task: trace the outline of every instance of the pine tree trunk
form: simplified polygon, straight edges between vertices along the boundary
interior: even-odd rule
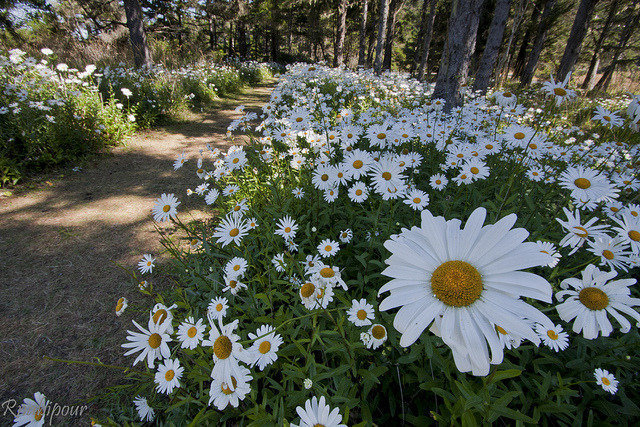
[[[513,77],[521,77],[526,63],[529,46],[531,39],[536,28],[538,28],[541,11],[544,5],[544,0],[536,2],[533,6],[533,10],[529,20],[529,25],[528,25],[524,35],[514,63]]]
[[[150,52],[148,46],[143,23],[142,9],[138,0],[124,0],[124,6],[133,54],[135,66],[139,68],[143,66],[150,65],[152,61]]]
[[[446,46],[443,52],[441,63],[433,95],[434,98],[443,98],[446,102],[444,111],[450,111],[453,107],[462,105],[462,97],[460,89],[467,76],[470,58],[473,52],[475,45],[480,15],[480,9],[484,0],[454,0],[448,26],[448,33]]]
[[[383,69],[387,70],[391,68],[392,55],[393,49],[393,43],[394,39],[395,27],[397,16],[400,10],[403,5],[404,0],[391,0],[389,13],[387,25],[387,32],[386,37],[383,64]]]
[[[366,43],[367,39],[366,35],[367,31],[368,5],[368,0],[362,0],[363,5],[362,8],[362,18],[359,37],[358,66],[364,67],[366,64]]]
[[[504,80],[508,78],[511,55],[510,55],[515,35],[519,29],[525,15],[528,4],[528,0],[517,0],[515,11],[515,15],[512,21],[511,31],[507,45],[507,46],[501,59],[497,69],[497,77],[498,83],[501,79],[501,75]]]
[[[619,0],[613,0],[609,8],[609,12],[599,37],[594,48],[593,54],[590,62],[588,70],[581,88],[590,90],[592,89],[600,61],[600,51],[608,33],[618,8]]]
[[[380,74],[382,68],[383,58],[383,51],[385,43],[387,24],[388,17],[389,11],[389,0],[380,0],[380,8],[378,22],[378,31],[376,48],[375,53],[376,55],[374,65],[374,70],[376,74]]]
[[[557,79],[562,82],[567,75],[574,67],[578,57],[598,0],[581,0],[572,27],[560,64],[557,74]]]
[[[420,15],[420,24],[418,33],[415,40],[415,45],[413,61],[411,61],[410,68],[410,74],[414,75],[419,65],[420,60],[421,56],[421,52],[420,48],[422,45],[425,36],[428,17],[429,4],[430,0],[424,0],[422,4]]]
[[[552,23],[551,16],[557,0],[547,0],[542,14],[535,41],[530,55],[521,78],[521,84],[525,86],[531,84],[539,58],[545,42],[548,30]]]
[[[476,73],[474,85],[473,89],[482,91],[484,93],[489,85],[490,80],[495,68],[500,47],[502,43],[503,35],[510,8],[510,0],[497,0],[486,44],[481,58],[479,67]]]
[[[430,46],[432,40],[433,30],[433,26],[435,21],[436,11],[436,7],[439,0],[425,0],[425,2],[429,1],[429,14],[426,25],[424,39],[420,48],[421,56],[416,78],[423,82],[427,68]]]
[[[606,69],[599,81],[596,84],[594,89],[598,91],[606,91],[610,83],[619,59],[625,49],[628,42],[632,35],[634,30],[637,30],[638,25],[640,22],[640,10],[636,15],[635,10],[635,4],[629,5],[629,14],[624,27],[620,35],[618,44],[614,52],[613,58],[610,64]]]
[[[334,51],[334,67],[342,66],[344,63],[344,45],[346,33],[347,0],[340,0],[340,3],[338,11],[338,23],[337,38]]]

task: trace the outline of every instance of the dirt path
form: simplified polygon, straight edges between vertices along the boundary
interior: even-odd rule
[[[122,356],[121,345],[135,313],[135,306],[148,311],[152,304],[151,299],[140,294],[133,286],[127,273],[113,264],[134,268],[143,253],[160,254],[161,248],[150,213],[154,200],[162,193],[175,193],[182,202],[179,209],[182,219],[189,219],[188,211],[196,217],[205,215],[202,199],[185,195],[186,187],[194,188],[198,181],[195,171],[195,160],[206,142],[223,149],[230,144],[225,135],[228,124],[240,115],[232,110],[241,104],[256,112],[267,101],[274,82],[248,90],[236,98],[222,100],[211,113],[196,115],[191,120],[136,135],[126,146],[114,149],[111,154],[97,159],[75,172],[21,195],[0,199],[0,402],[10,399],[22,400],[38,390],[60,405],[69,405],[94,394],[103,386],[117,382],[120,373],[86,366],[61,364],[45,360],[43,356],[86,361],[99,358],[103,363],[129,365],[132,361]],[[119,318],[113,313],[118,296],[128,297],[132,309]],[[192,160],[177,172],[173,172],[172,163],[182,151]],[[10,417],[0,415],[0,425],[12,421]]]

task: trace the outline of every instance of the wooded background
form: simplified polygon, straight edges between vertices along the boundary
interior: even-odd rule
[[[608,90],[613,82],[616,89],[634,90],[640,79],[640,0],[292,0],[60,0],[0,0],[1,43],[8,49],[16,47],[29,51],[47,47],[53,49],[60,59],[71,64],[129,62],[143,65],[155,61],[174,67],[208,56],[218,60],[236,58],[287,63],[298,61],[323,62],[333,66],[372,67],[378,72],[394,70],[411,72],[416,78],[439,82],[435,93],[445,96],[469,77],[475,76],[475,89],[484,90],[491,85],[512,79],[528,86],[536,76],[547,79],[550,73],[562,81],[569,71],[584,89]]]

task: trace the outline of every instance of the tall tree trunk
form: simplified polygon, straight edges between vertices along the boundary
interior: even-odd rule
[[[527,54],[532,37],[539,24],[540,15],[544,5],[544,0],[539,0],[533,4],[533,8],[528,25],[519,48],[513,67],[513,77],[521,77],[527,61]]]
[[[347,0],[340,0],[338,12],[338,25],[336,41],[334,52],[334,67],[342,66],[344,63],[344,44],[346,33]]]
[[[385,43],[387,23],[389,11],[389,0],[380,0],[380,8],[378,22],[378,29],[376,49],[376,55],[374,65],[374,70],[376,74],[380,74],[382,66],[383,60],[383,50]]]
[[[515,35],[519,29],[525,15],[529,0],[515,0],[517,1],[509,39],[507,43],[507,46],[497,69],[498,77],[500,80],[500,76],[504,75],[504,79],[508,78],[509,70],[510,55],[511,49]]]
[[[410,64],[410,69],[409,71],[411,75],[414,75],[416,71],[420,61],[421,53],[420,46],[421,48],[425,35],[428,16],[429,0],[423,0],[422,6],[421,6],[419,30],[415,40],[415,47],[414,52],[413,59]]]
[[[497,0],[486,44],[481,58],[479,67],[475,77],[474,90],[478,90],[486,92],[490,80],[495,68],[500,47],[502,43],[503,35],[510,8],[510,0]]]
[[[416,78],[423,82],[427,68],[430,46],[432,40],[433,30],[433,26],[435,21],[436,11],[436,7],[438,3],[438,0],[425,0],[425,3],[429,1],[429,14],[426,25],[424,38],[420,47],[421,56]]]
[[[547,33],[552,23],[552,12],[556,4],[557,0],[547,0],[543,11],[533,47],[521,78],[521,84],[525,86],[531,84],[539,58],[545,42]]]
[[[209,26],[208,30],[209,36],[209,47],[211,51],[215,50],[216,40],[216,35],[215,18],[210,13],[208,16],[208,22]]]
[[[467,76],[470,58],[474,50],[479,22],[481,6],[484,0],[453,0],[451,14],[449,20],[447,42],[442,56],[441,63],[433,95],[434,98],[443,98],[446,102],[444,111],[449,111],[454,107],[462,104],[462,96],[460,92],[460,88]]]
[[[613,0],[609,8],[609,12],[606,19],[599,37],[594,47],[592,57],[590,61],[588,70],[582,85],[582,89],[592,89],[600,60],[600,51],[608,33],[618,8],[619,0]]]
[[[358,62],[358,66],[366,67],[366,44],[368,9],[368,0],[362,0],[363,5],[362,8],[362,18],[359,37],[359,45]]]
[[[370,33],[369,31],[368,42],[368,49],[366,66],[369,68],[372,68],[373,64],[375,50],[376,40],[376,33],[372,26]]]
[[[393,48],[393,43],[397,16],[404,3],[404,0],[391,0],[390,4],[388,20],[387,25],[387,32],[386,37],[383,64],[383,69],[390,69],[391,65]]]
[[[243,59],[246,59],[247,55],[247,47],[246,32],[245,25],[242,21],[237,24],[237,32],[238,40],[237,44],[239,56]]]
[[[581,0],[572,27],[560,64],[557,74],[557,80],[563,81],[569,72],[573,69],[578,57],[598,0]]]
[[[635,13],[636,4],[634,3],[628,7],[629,14],[626,20],[625,25],[620,34],[619,40],[617,45],[611,62],[596,85],[594,89],[598,91],[606,91],[610,83],[619,59],[625,49],[628,42],[632,35],[634,30],[637,30],[638,25],[640,22],[640,11]]]
[[[152,61],[150,52],[148,46],[143,23],[142,9],[138,0],[124,0],[124,6],[133,54],[135,66],[139,68],[143,66],[150,65]]]

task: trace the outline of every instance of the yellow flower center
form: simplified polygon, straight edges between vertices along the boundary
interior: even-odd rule
[[[236,271],[238,271],[240,269],[240,265],[237,264],[233,266],[233,270]]]
[[[165,374],[165,379],[166,381],[170,381],[174,378],[175,374],[176,373],[172,370],[168,370]]]
[[[238,158],[234,158],[232,162],[232,163],[236,164],[238,163],[240,159]]]
[[[567,94],[566,90],[562,88],[554,88],[553,92],[554,92],[555,95],[563,97],[564,96]]]
[[[154,313],[153,318],[154,323],[159,324],[163,323],[166,319],[168,315],[167,311],[163,309],[160,309]]]
[[[240,210],[241,207],[239,205],[235,205],[233,209],[235,210],[233,211],[237,211],[236,212]]]
[[[612,251],[607,250],[603,250],[602,254],[606,259],[610,260],[614,258],[614,255]]]
[[[512,96],[512,93],[507,91],[508,92],[504,92],[503,95],[503,97],[507,97],[508,98]]]
[[[374,338],[379,340],[380,339],[384,338],[386,335],[386,331],[384,327],[380,325],[376,325],[372,328],[371,333]]]
[[[149,346],[153,349],[157,349],[161,344],[162,340],[161,336],[157,333],[154,333],[149,336],[148,341]]]
[[[170,205],[164,205],[163,208],[163,212],[167,213],[167,211],[168,213],[171,207]]]
[[[476,167],[471,167],[470,169],[471,173],[476,174],[478,174],[479,173],[479,169]]]
[[[332,250],[332,246],[328,245],[326,245],[324,249],[325,249],[326,252],[331,252]]]
[[[356,315],[356,317],[360,320],[364,320],[367,318],[367,314],[365,310],[363,309],[359,309]]]
[[[124,298],[120,298],[117,302],[116,308],[116,312],[120,311],[122,309],[124,302]]]
[[[601,310],[605,308],[609,305],[609,299],[606,293],[600,289],[595,287],[587,287],[582,289],[579,293],[579,299],[581,303],[591,310]]]
[[[384,139],[386,138],[386,134],[384,133],[379,133],[378,135],[377,133],[377,138],[380,139]]]
[[[231,288],[235,288],[237,284],[237,281],[235,280],[231,280],[229,281],[229,285]]]
[[[315,291],[315,286],[312,282],[307,282],[302,286],[301,291],[301,296],[305,298],[309,298]]]
[[[383,174],[382,172],[382,176],[385,180],[389,181],[392,177],[391,173],[389,172],[384,172]]]
[[[226,395],[231,395],[233,392],[228,386],[226,382],[223,382],[221,385],[221,391]],[[237,385],[237,380],[234,378],[236,377],[231,376],[231,378],[234,390],[236,390],[235,389]]]
[[[299,123],[303,121],[303,118],[302,117],[298,117],[294,120]]]
[[[215,308],[217,312],[218,311],[222,311],[223,307],[223,304],[219,303],[218,303]]]
[[[517,132],[514,134],[514,138],[520,140],[525,138],[525,134],[521,132]]]
[[[485,148],[489,150],[493,149],[494,146],[491,144],[487,144],[486,143]]]
[[[507,335],[507,331],[498,325],[495,325],[495,328],[497,332],[503,335]]]
[[[324,278],[330,278],[334,277],[335,273],[335,272],[332,268],[328,267],[325,267],[320,270],[320,275]]]
[[[285,227],[284,232],[287,233],[291,233],[291,227]]]
[[[550,339],[554,340],[557,340],[558,338],[558,334],[553,330],[549,330],[547,331],[547,335]]]
[[[529,146],[530,148],[534,150],[538,148],[537,146],[538,145],[534,143],[530,143]]]
[[[465,156],[461,153],[460,153],[456,155],[458,158],[462,158]]]
[[[636,230],[630,230],[628,233],[629,238],[634,241],[640,241],[640,232]]]
[[[43,409],[39,407],[37,411],[34,413],[34,417],[35,421],[40,421],[42,418],[44,414],[44,413]]]
[[[463,174],[459,177],[463,180],[467,179],[467,178],[466,174]]]
[[[215,340],[214,344],[213,349],[215,356],[222,360],[227,359],[231,355],[232,349],[232,342],[227,336],[221,335]]]
[[[483,287],[481,276],[477,269],[467,262],[456,260],[445,262],[436,268],[430,279],[432,291],[437,298],[447,305],[457,307],[469,306],[480,297]]]
[[[604,385],[609,386],[611,383],[609,379],[605,377],[602,377],[601,380]]]
[[[574,183],[578,188],[582,189],[586,189],[590,187],[591,186],[591,182],[588,179],[584,178],[577,178],[574,182]]]
[[[328,181],[329,177],[328,174],[324,174],[321,176],[321,180],[324,181]]]
[[[603,119],[606,121],[611,121],[611,117],[609,116],[603,116]]]
[[[439,185],[443,182],[439,179],[438,179],[434,182],[438,185]]]
[[[363,195],[362,194],[362,190],[358,189],[357,189],[355,193],[357,196]]]
[[[195,336],[197,332],[197,328],[195,326],[191,326],[188,330],[187,332],[187,336],[190,338],[196,337]]]
[[[589,234],[587,230],[584,227],[580,226],[576,226],[575,228],[574,226],[574,234],[582,238],[586,238]]]
[[[239,235],[239,229],[237,228],[233,228],[229,233],[229,234],[231,237],[235,237]]]
[[[268,341],[264,341],[259,345],[259,349],[258,349],[261,354],[265,354],[269,352],[271,348],[271,343]]]
[[[413,199],[413,203],[416,204],[417,204],[421,203],[421,199],[418,197],[417,197]]]

